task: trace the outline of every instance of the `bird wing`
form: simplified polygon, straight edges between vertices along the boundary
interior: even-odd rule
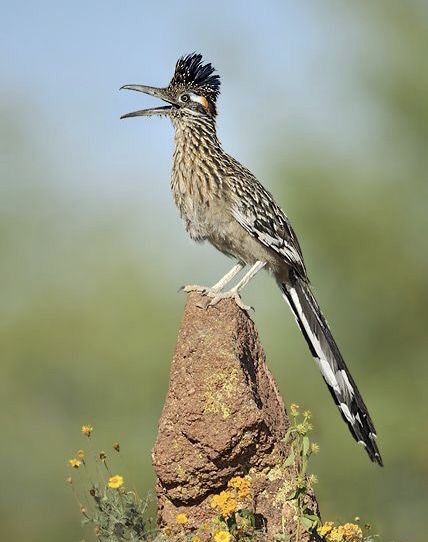
[[[283,257],[286,262],[295,269],[300,276],[307,276],[306,270],[301,249],[296,235],[287,216],[275,202],[271,194],[253,177],[250,183],[236,177],[230,180],[234,183],[234,196],[232,206],[232,215],[249,234],[256,238],[264,245]],[[258,187],[253,187],[255,182]]]

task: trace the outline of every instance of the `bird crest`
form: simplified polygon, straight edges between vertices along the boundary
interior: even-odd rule
[[[179,88],[185,90],[191,90],[199,95],[206,97],[214,104],[220,92],[220,76],[214,73],[215,70],[211,63],[203,63],[201,54],[196,53],[192,53],[181,57],[177,62],[174,74],[169,84],[169,88]]]

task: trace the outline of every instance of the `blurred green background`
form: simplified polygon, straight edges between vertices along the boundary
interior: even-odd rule
[[[312,463],[319,478],[318,495],[324,519],[347,521],[358,515],[387,541],[425,541],[428,500],[427,361],[428,254],[426,241],[428,222],[428,4],[420,0],[346,3],[332,0],[307,3],[283,2],[150,3],[142,0],[122,2],[79,1],[67,4],[50,1],[1,3],[0,143],[1,343],[0,422],[2,428],[0,514],[2,541],[76,541],[83,538],[78,512],[68,486],[66,461],[84,443],[78,429],[84,422],[95,426],[96,447],[107,449],[117,439],[141,494],[153,487],[150,453],[167,387],[169,366],[184,302],[177,290],[182,283],[213,283],[231,264],[211,247],[193,245],[187,238],[168,192],[173,132],[166,119],[118,121],[121,114],[153,102],[149,98],[116,91],[123,83],[167,84],[178,56],[196,50],[213,62],[223,77],[219,130],[224,146],[257,174],[286,210],[299,233],[313,285],[376,423],[385,469],[374,467],[348,434],[282,298],[268,276],[258,277],[243,295],[256,309],[255,317],[273,374],[287,403],[294,401],[312,410],[321,452]]]

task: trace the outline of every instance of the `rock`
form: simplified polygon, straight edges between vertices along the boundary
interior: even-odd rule
[[[296,532],[296,509],[285,497],[295,479],[295,465],[285,466],[289,450],[282,440],[290,424],[283,403],[267,366],[254,324],[247,314],[238,307],[233,300],[223,300],[215,306],[204,309],[207,299],[193,292],[188,297],[172,363],[169,388],[153,453],[153,463],[157,477],[158,520],[161,526],[173,532],[180,529],[193,530],[211,522],[216,513],[210,505],[212,497],[227,488],[228,481],[234,476],[247,476],[251,482],[251,508],[258,526],[266,530],[270,541],[275,533]],[[312,514],[319,514],[314,495],[307,495],[305,505]],[[187,522],[180,527],[176,521],[177,514],[187,514]],[[309,533],[304,533],[299,540],[311,540]]]

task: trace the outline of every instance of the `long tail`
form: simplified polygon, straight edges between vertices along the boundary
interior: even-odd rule
[[[382,466],[383,464],[376,442],[376,432],[372,421],[358,389],[348,369],[308,283],[291,273],[289,283],[279,283],[285,299],[291,307],[300,328],[319,367],[331,394],[351,432],[356,441],[364,446],[371,460]]]

